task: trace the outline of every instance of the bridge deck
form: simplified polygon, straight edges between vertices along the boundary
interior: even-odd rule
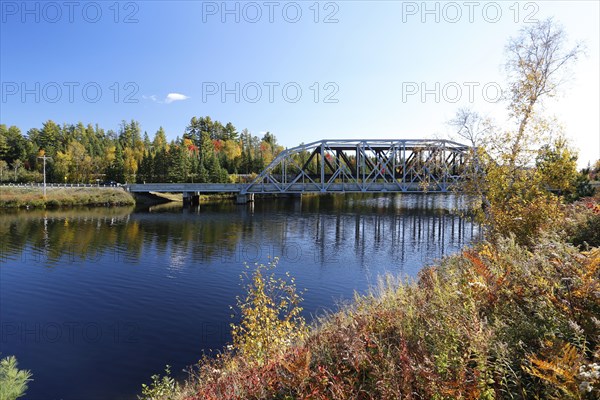
[[[243,189],[243,184],[232,184],[210,183],[150,183],[146,184],[132,184],[128,186],[128,190],[134,193],[163,192],[172,193],[194,192],[205,193],[238,193]]]
[[[453,185],[443,183],[426,185],[419,183],[404,183],[400,182],[394,183],[370,182],[365,184],[349,183],[332,183],[324,185],[309,183],[297,183],[285,185],[279,185],[272,183],[256,184],[252,185],[248,184],[174,183],[133,184],[128,186],[129,191],[135,193],[161,192],[176,193],[250,193],[258,194],[295,193],[376,193],[387,192],[392,193],[415,192],[446,192],[453,189]]]

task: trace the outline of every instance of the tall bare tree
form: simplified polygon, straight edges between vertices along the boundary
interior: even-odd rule
[[[482,116],[477,112],[469,108],[460,108],[453,119],[448,122],[450,126],[456,129],[456,135],[461,139],[468,141],[471,146],[476,147],[483,145],[486,138],[493,132],[493,128],[491,120]]]
[[[508,59],[505,66],[508,77],[508,95],[510,116],[516,124],[516,131],[508,133],[508,145],[506,156],[506,160],[512,169],[523,163],[531,161],[528,144],[533,143],[539,138],[540,132],[529,128],[534,118],[536,109],[542,105],[545,98],[552,97],[557,94],[557,89],[565,82],[569,75],[569,67],[582,54],[582,44],[577,44],[573,47],[567,47],[567,38],[563,29],[551,18],[533,25],[529,25],[523,28],[518,36],[510,39],[506,49]]]

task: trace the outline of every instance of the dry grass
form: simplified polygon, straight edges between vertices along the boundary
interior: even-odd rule
[[[153,195],[169,201],[172,202],[183,202],[183,195],[180,193],[169,193],[155,192],[151,192],[149,193]]]
[[[81,206],[104,206],[131,205],[135,204],[133,197],[124,190],[117,188],[56,188],[48,187],[46,199],[43,195],[43,189],[38,187],[5,187],[0,187],[0,208],[17,208],[28,207],[37,208],[58,207]]]

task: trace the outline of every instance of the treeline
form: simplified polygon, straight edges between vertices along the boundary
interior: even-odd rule
[[[246,128],[239,132],[232,123],[223,124],[208,117],[192,118],[183,135],[168,142],[166,133],[162,127],[151,136],[142,132],[139,122],[133,120],[129,122],[123,121],[117,131],[105,130],[97,125],[79,123],[60,125],[49,119],[41,128],[32,128],[24,134],[15,126],[0,125],[0,182],[39,182],[43,180],[43,156],[49,157],[46,164],[47,181],[61,183],[91,183],[111,181],[123,182],[229,182],[235,174],[254,174],[260,172],[282,149],[274,135],[268,132],[261,138],[251,134]]]

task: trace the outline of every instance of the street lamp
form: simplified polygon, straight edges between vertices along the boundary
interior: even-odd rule
[[[44,199],[46,196],[46,160],[48,159],[52,159],[52,157],[50,157],[43,155],[45,156],[40,156],[36,157],[39,158],[43,159],[43,193]]]

